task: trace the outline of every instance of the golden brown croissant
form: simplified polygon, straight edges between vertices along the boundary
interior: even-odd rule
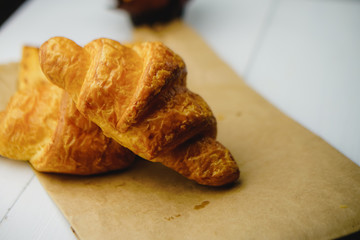
[[[130,165],[134,158],[134,154],[111,139],[104,136],[100,128],[80,114],[68,94],[60,88],[50,83],[42,73],[39,63],[38,48],[24,47],[19,76],[19,89],[12,97],[5,111],[0,113],[0,154],[6,157],[19,160],[29,160],[35,169],[45,172],[53,172],[85,175],[99,173],[124,168]]]
[[[236,163],[228,150],[215,140],[216,132],[216,121],[209,107],[201,97],[186,88],[186,69],[185,64],[181,58],[160,42],[146,42],[126,46],[109,39],[98,39],[91,42],[83,48],[67,38],[55,37],[44,43],[40,49],[40,61],[43,71],[50,81],[69,92],[79,111],[102,128],[105,135],[114,139],[119,143],[145,159],[156,162],[160,162],[187,177],[196,181],[201,184],[217,186],[226,184],[237,180],[239,176],[239,170]]]

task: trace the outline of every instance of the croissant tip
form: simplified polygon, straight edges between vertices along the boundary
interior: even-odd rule
[[[199,181],[200,184],[209,186],[218,187],[225,186],[229,186],[237,182],[240,176],[240,172],[238,168],[234,169],[233,170],[231,173],[222,175],[217,177],[214,176],[208,179],[204,179],[203,181]]]

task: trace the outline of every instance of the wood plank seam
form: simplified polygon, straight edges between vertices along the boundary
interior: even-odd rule
[[[272,1],[269,5],[266,16],[265,16],[262,24],[261,25],[260,30],[257,37],[256,37],[254,45],[248,60],[244,69],[244,72],[242,76],[245,81],[247,82],[248,76],[258,55],[258,53],[265,39],[265,37],[268,31],[272,24],[272,21],[275,15],[277,9],[279,5],[279,0],[272,0]]]
[[[20,192],[14,201],[11,205],[7,210],[3,217],[2,217],[0,221],[0,225],[7,219],[8,215],[12,209],[16,204],[23,194],[34,178],[35,176],[35,174],[33,174],[22,189],[21,190]]]

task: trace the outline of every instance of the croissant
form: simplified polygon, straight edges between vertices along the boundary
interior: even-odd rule
[[[99,127],[85,118],[77,109],[69,96],[65,91],[49,82],[42,73],[39,62],[39,52],[37,48],[29,47],[24,47],[22,60],[20,66],[18,85],[19,90],[13,95],[5,110],[0,113],[0,154],[6,157],[19,160],[29,160],[32,166],[39,171],[86,175],[100,173],[127,167],[133,162],[135,155],[110,138],[105,137]]]
[[[40,47],[40,62],[42,70],[49,80],[69,93],[76,104],[77,109],[86,117],[98,125],[106,135],[143,158],[155,162],[159,162],[183,175],[188,178],[205,185],[218,186],[233,182],[239,178],[239,169],[230,152],[225,147],[215,140],[216,134],[216,121],[210,108],[200,96],[190,91],[186,86],[186,77],[187,73],[184,61],[176,54],[159,42],[147,42],[123,45],[113,40],[103,38],[92,41],[83,48],[71,40],[63,37],[56,37],[50,39]]]

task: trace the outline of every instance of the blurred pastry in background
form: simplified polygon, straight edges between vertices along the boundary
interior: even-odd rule
[[[136,26],[143,25],[153,25],[157,23],[165,23],[177,18],[181,18],[184,12],[184,8],[188,0],[151,0],[153,1],[145,0],[117,0],[117,6],[118,8],[126,10],[130,15],[132,23]]]

